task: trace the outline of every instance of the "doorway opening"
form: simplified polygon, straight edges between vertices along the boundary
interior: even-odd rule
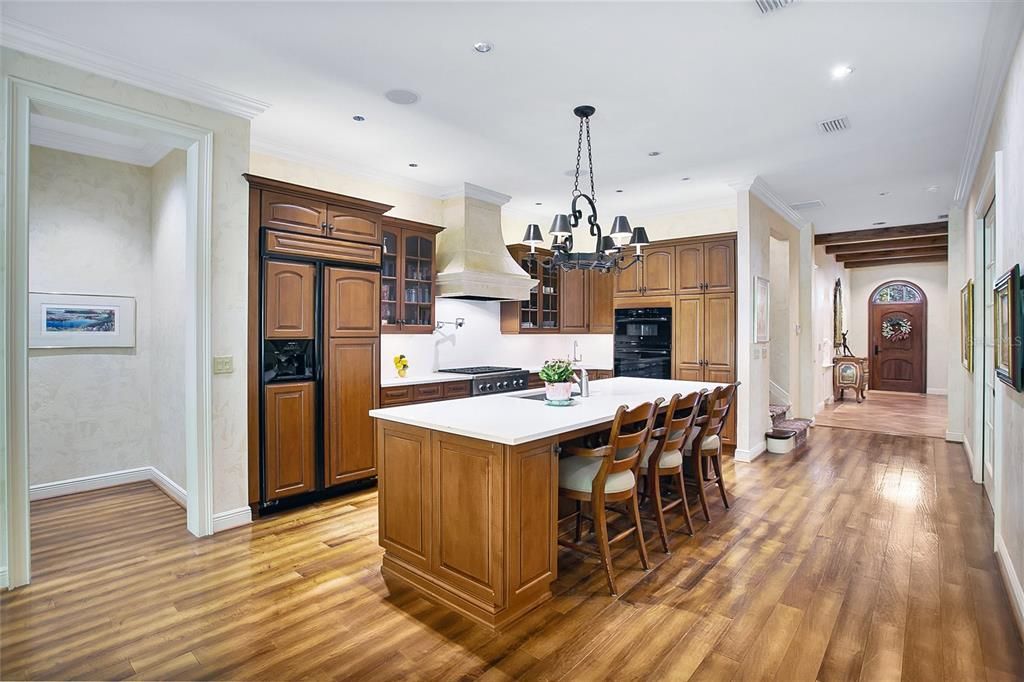
[[[897,280],[884,283],[873,291],[869,300],[869,314],[870,362],[869,385],[872,390],[891,391],[922,394],[926,393],[927,300],[922,289],[908,281]]]

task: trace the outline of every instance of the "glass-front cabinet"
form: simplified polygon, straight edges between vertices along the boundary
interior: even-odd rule
[[[513,258],[531,278],[538,280],[538,285],[531,291],[529,299],[521,302],[512,301],[502,302],[501,323],[502,333],[560,333],[559,295],[560,281],[558,270],[542,268],[536,260],[551,255],[549,251],[537,249],[537,259],[528,258],[529,248],[521,245],[511,245],[509,251]]]
[[[435,323],[435,278],[436,269],[435,248],[436,236],[443,228],[422,223],[384,216],[381,293],[381,333],[432,333]]]

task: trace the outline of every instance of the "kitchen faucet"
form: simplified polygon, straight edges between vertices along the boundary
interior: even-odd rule
[[[587,370],[580,366],[580,375],[575,377],[576,381],[580,384],[581,397],[589,397],[589,378]],[[572,361],[574,364],[582,361],[582,357],[579,353],[578,348],[578,340],[573,340]]]

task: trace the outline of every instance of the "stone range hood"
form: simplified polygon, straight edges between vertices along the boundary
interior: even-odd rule
[[[510,255],[504,242],[501,226],[501,206],[509,201],[511,197],[466,182],[463,188],[445,197],[443,201],[443,223],[445,228],[437,237],[437,297],[476,300],[528,300],[531,292],[538,284],[538,280],[531,278]]]

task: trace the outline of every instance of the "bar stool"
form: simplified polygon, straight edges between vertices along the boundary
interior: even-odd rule
[[[688,535],[693,535],[693,526],[685,491],[682,449],[692,441],[697,429],[696,422],[705,391],[691,393],[684,397],[677,393],[670,399],[662,426],[653,430],[645,453],[640,462],[640,472],[645,478],[646,496],[650,499],[664,552],[669,553],[667,529],[664,514],[677,506],[681,507]],[[679,499],[663,504],[661,481],[662,477],[674,477],[679,490]]]
[[[591,448],[574,445],[563,446],[562,451],[570,455],[559,460],[559,496],[576,501],[576,512],[558,521],[575,519],[576,527],[574,541],[559,538],[559,544],[583,553],[598,557],[602,561],[611,595],[617,595],[610,551],[611,544],[635,534],[642,567],[649,570],[649,562],[639,514],[637,472],[641,454],[645,451],[661,399],[654,403],[644,403],[630,410],[623,406],[618,407],[611,429],[607,445]],[[612,538],[608,537],[606,504],[627,501],[633,525]],[[582,502],[590,502],[593,513],[593,527],[597,549],[581,545],[582,517]]]
[[[696,468],[698,475],[697,488],[703,512],[707,520],[711,521],[705,487],[717,483],[725,508],[729,508],[729,502],[722,473],[721,459],[722,449],[721,433],[723,429],[734,399],[738,383],[717,387],[707,399],[707,414],[695,420],[700,429],[690,447],[684,454],[689,457],[694,449],[697,453]]]

